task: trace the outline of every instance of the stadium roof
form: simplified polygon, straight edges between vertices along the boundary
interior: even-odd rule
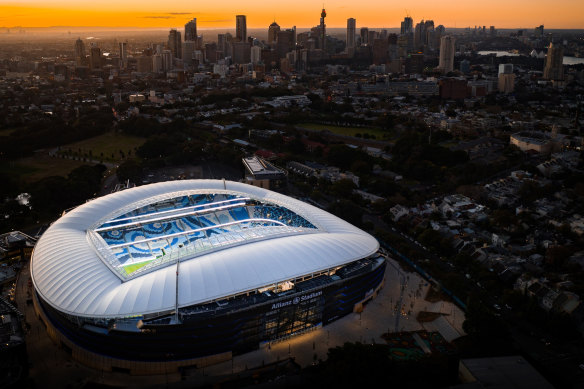
[[[218,299],[336,267],[373,254],[379,249],[378,243],[372,236],[327,212],[292,198],[260,188],[239,183],[219,180],[182,180],[147,185],[111,194],[94,200],[76,208],[55,222],[38,241],[31,260],[31,273],[35,288],[44,300],[60,311],[77,316],[110,318],[132,316],[174,310],[176,305],[183,307]],[[225,194],[238,199],[245,198],[286,208],[307,221],[310,228],[294,226],[282,226],[277,223],[251,224],[239,233],[252,234],[254,238],[240,239],[205,250],[177,255],[174,262],[167,262],[136,277],[122,278],[103,253],[109,249],[96,245],[96,230],[107,229],[116,219],[122,223],[135,222],[124,217],[128,212],[160,201],[202,194]]]

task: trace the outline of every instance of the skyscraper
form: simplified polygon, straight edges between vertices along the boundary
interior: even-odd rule
[[[83,41],[79,38],[78,39],[75,43],[74,47],[75,59],[77,66],[82,66],[85,61],[86,55],[85,46]]]
[[[425,43],[426,34],[425,27],[425,22],[422,20],[420,23],[416,24],[414,31],[414,50],[418,50],[422,49]]]
[[[347,50],[356,48],[355,47],[355,43],[356,25],[356,19],[352,18],[348,18],[347,21],[346,43]]]
[[[236,42],[247,42],[247,34],[246,19],[246,15],[236,15]]]
[[[326,27],[325,23],[326,13],[325,9],[323,8],[321,12],[320,25],[320,30],[321,38],[320,36],[321,44],[321,48],[323,51],[326,50]]]
[[[185,41],[196,41],[197,39],[197,20],[198,19],[194,18],[192,20],[185,24],[185,35],[184,37]]]
[[[401,29],[400,33],[403,35],[413,33],[413,19],[410,17],[408,16],[403,19],[405,20],[401,22]]]
[[[498,83],[498,88],[499,92],[504,93],[512,93],[514,89],[514,82],[515,76],[513,72],[513,64],[499,64]]]
[[[168,40],[168,48],[172,53],[173,58],[177,58],[181,59],[182,57],[182,44],[181,33],[175,29],[171,29],[169,33]]]
[[[101,49],[96,45],[92,45],[90,51],[90,65],[91,69],[100,69],[102,66],[102,60]]]
[[[543,78],[549,80],[556,81],[560,81],[564,79],[563,64],[563,53],[564,51],[562,46],[556,44],[550,43],[545,61]]]
[[[361,45],[367,45],[369,42],[369,30],[367,27],[363,27],[360,29]]]
[[[119,42],[119,52],[120,64],[120,68],[126,69],[128,63],[127,52],[127,42]]]
[[[260,46],[252,46],[251,49],[251,63],[255,65],[261,62],[261,54],[262,50]]]
[[[278,33],[280,31],[280,27],[275,21],[269,26],[268,35],[268,44],[272,46],[276,44]]]
[[[448,35],[441,38],[440,52],[439,61],[439,69],[445,74],[453,71],[454,65],[455,43],[454,37]]]
[[[285,58],[287,53],[293,51],[295,46],[294,41],[294,30],[290,29],[278,32],[277,42],[276,46],[279,58]]]

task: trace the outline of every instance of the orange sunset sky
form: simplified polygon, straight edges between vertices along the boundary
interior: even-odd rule
[[[248,28],[266,28],[275,19],[281,27],[311,27],[318,24],[322,2],[305,0],[283,0],[268,2],[264,0],[230,0],[214,1],[174,0],[166,2],[158,0],[30,0],[0,1],[0,26],[9,27],[90,26],[119,27],[180,27],[193,17],[197,18],[199,28],[235,28],[235,14],[246,14]],[[327,12],[326,23],[328,27],[346,27],[346,19],[350,17],[356,18],[358,27],[399,27],[401,21],[408,13],[416,23],[423,19],[433,19],[436,25],[442,24],[448,27],[463,27],[479,25],[493,25],[499,28],[532,28],[543,23],[547,29],[562,28],[584,28],[584,0],[489,0],[485,1],[435,0],[390,1],[386,0],[336,0],[323,3]]]

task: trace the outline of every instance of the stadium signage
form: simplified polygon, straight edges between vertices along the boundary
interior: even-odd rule
[[[293,299],[281,302],[275,303],[272,306],[272,310],[281,308],[292,305],[295,305],[301,302],[303,302],[322,295],[322,291],[323,290],[319,291],[297,297]]]

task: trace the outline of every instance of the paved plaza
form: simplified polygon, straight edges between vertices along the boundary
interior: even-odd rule
[[[431,285],[416,273],[404,272],[396,261],[389,259],[387,263],[385,284],[376,298],[367,303],[362,313],[353,313],[325,327],[317,328],[310,332],[277,342],[266,344],[258,350],[238,356],[229,361],[192,372],[188,379],[202,382],[214,376],[222,376],[240,372],[293,357],[300,366],[307,366],[321,359],[325,359],[329,348],[340,346],[346,342],[385,343],[381,336],[388,332],[415,331],[424,330],[439,331],[448,341],[463,334],[462,325],[465,313],[457,306],[448,300],[431,303],[423,299]],[[42,324],[35,316],[32,305],[26,305],[27,294],[32,293],[27,285],[29,277],[28,266],[22,271],[17,284],[17,302],[30,326],[30,330],[26,338],[30,364],[30,379],[37,385],[42,384],[48,387],[81,387],[90,382],[123,387],[163,386],[171,383],[181,381],[181,376],[177,373],[161,376],[128,376],[127,374],[102,372],[90,369],[72,360],[69,355],[50,341]],[[423,311],[443,314],[437,320],[421,324],[416,319],[418,313]]]

